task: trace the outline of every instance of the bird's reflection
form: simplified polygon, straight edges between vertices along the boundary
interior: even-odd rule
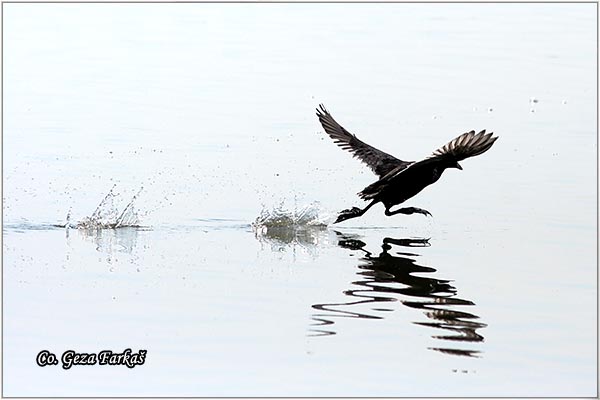
[[[315,322],[310,332],[315,336],[325,336],[337,334],[334,326],[336,318],[341,317],[364,319],[383,319],[381,315],[347,310],[354,308],[359,304],[380,303],[381,307],[371,309],[377,312],[393,311],[382,306],[387,302],[399,301],[404,305],[411,308],[422,310],[429,320],[413,322],[419,325],[436,328],[446,333],[431,336],[444,342],[451,341],[456,344],[449,347],[441,345],[430,349],[449,354],[473,357],[479,357],[480,351],[466,348],[468,343],[483,342],[484,337],[476,331],[487,325],[477,321],[479,317],[475,314],[455,309],[464,306],[474,306],[474,302],[457,297],[457,290],[448,281],[431,277],[419,276],[436,272],[435,268],[419,265],[416,261],[417,254],[410,252],[402,252],[390,253],[393,245],[407,248],[430,247],[428,239],[402,239],[384,238],[382,246],[382,252],[377,256],[366,250],[366,244],[355,235],[348,235],[337,232],[339,246],[352,250],[358,250],[364,253],[358,266],[360,279],[351,283],[352,288],[343,293],[353,301],[315,304],[313,308],[319,311],[311,317]],[[453,347],[460,343],[459,348]]]

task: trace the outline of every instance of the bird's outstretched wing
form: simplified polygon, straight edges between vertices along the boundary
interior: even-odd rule
[[[479,155],[490,149],[498,137],[492,137],[493,133],[486,134],[484,130],[476,134],[475,130],[462,134],[434,152],[431,156],[402,168],[398,167],[391,170],[378,181],[370,185],[358,194],[364,199],[370,199],[377,195],[383,186],[384,187],[392,180],[400,176],[407,176],[404,174],[417,174],[437,164],[446,165],[463,160],[467,158]]]
[[[429,157],[426,160],[446,159],[458,162],[467,158],[479,155],[490,149],[498,137],[492,137],[493,133],[491,132],[487,134],[484,130],[476,134],[474,130],[463,134],[457,137],[442,147],[437,150]]]
[[[378,175],[382,177],[397,168],[405,168],[412,163],[400,160],[359,140],[356,136],[350,133],[339,124],[335,120],[322,104],[317,109],[317,115],[321,124],[326,132],[333,140],[339,146],[343,149],[350,151],[353,155],[368,166]]]

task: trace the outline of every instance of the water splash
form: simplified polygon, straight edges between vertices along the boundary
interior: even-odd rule
[[[266,233],[270,230],[277,229],[300,229],[308,227],[327,227],[333,217],[328,213],[325,213],[322,209],[319,202],[314,202],[299,208],[295,207],[291,210],[285,207],[283,202],[279,205],[270,209],[264,206],[259,215],[252,224],[253,229],[258,232]]]
[[[123,210],[119,216],[116,222],[116,227],[136,227],[140,226],[138,211],[135,207],[135,202],[138,197],[141,193],[144,187],[141,187],[138,192],[134,195],[130,201]]]
[[[261,243],[270,245],[272,251],[281,252],[291,249],[294,254],[299,249],[308,254],[315,254],[319,246],[328,241],[327,226],[333,220],[333,216],[323,210],[317,201],[298,208],[288,209],[283,202],[279,206],[268,208],[264,206],[260,214],[251,225],[256,237]]]
[[[70,222],[71,209],[67,216],[67,222],[66,227],[74,227],[80,229],[103,229],[107,228],[112,229],[126,227],[140,227],[139,215],[135,205],[137,199],[143,189],[142,186],[139,190],[119,213],[115,200],[120,194],[115,192],[115,184],[99,204],[92,215],[81,220],[73,226]]]

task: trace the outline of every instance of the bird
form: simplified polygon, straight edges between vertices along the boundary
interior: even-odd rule
[[[473,130],[460,135],[435,151],[429,156],[419,161],[404,161],[397,158],[363,142],[340,125],[327,110],[322,103],[316,110],[317,116],[326,133],[341,148],[350,152],[357,158],[368,166],[380,179],[364,188],[358,195],[361,199],[371,202],[364,208],[354,207],[341,211],[334,224],[353,218],[359,217],[366,213],[372,206],[380,202],[384,204],[386,217],[398,214],[410,215],[415,213],[431,216],[429,211],[414,207],[403,207],[392,211],[391,208],[402,203],[418,194],[426,187],[436,182],[447,168],[463,169],[459,162],[467,158],[480,155],[489,150],[498,138],[492,132],[488,133],[484,130],[477,133]]]

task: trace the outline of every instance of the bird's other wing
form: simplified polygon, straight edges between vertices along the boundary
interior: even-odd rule
[[[400,160],[359,140],[356,136],[350,133],[339,124],[335,120],[322,104],[317,109],[317,115],[321,124],[326,132],[333,140],[339,146],[343,149],[350,151],[353,155],[368,166],[378,175],[382,177],[397,168],[401,167],[405,168],[412,163]]]
[[[361,193],[368,196],[375,188],[385,184],[401,174],[411,173],[415,171],[435,164],[461,161],[467,158],[479,155],[490,149],[498,137],[492,137],[493,133],[486,134],[484,130],[476,134],[474,130],[463,134],[454,139],[439,149],[434,151],[432,155],[418,162],[409,163],[405,166],[390,169],[388,173],[380,178],[381,179],[365,189]]]
[[[490,149],[498,137],[492,137],[493,133],[491,132],[487,134],[484,130],[476,134],[474,130],[463,134],[462,134],[435,151],[433,153],[428,159],[447,159],[455,161],[460,161],[470,157],[474,157],[483,153]]]

